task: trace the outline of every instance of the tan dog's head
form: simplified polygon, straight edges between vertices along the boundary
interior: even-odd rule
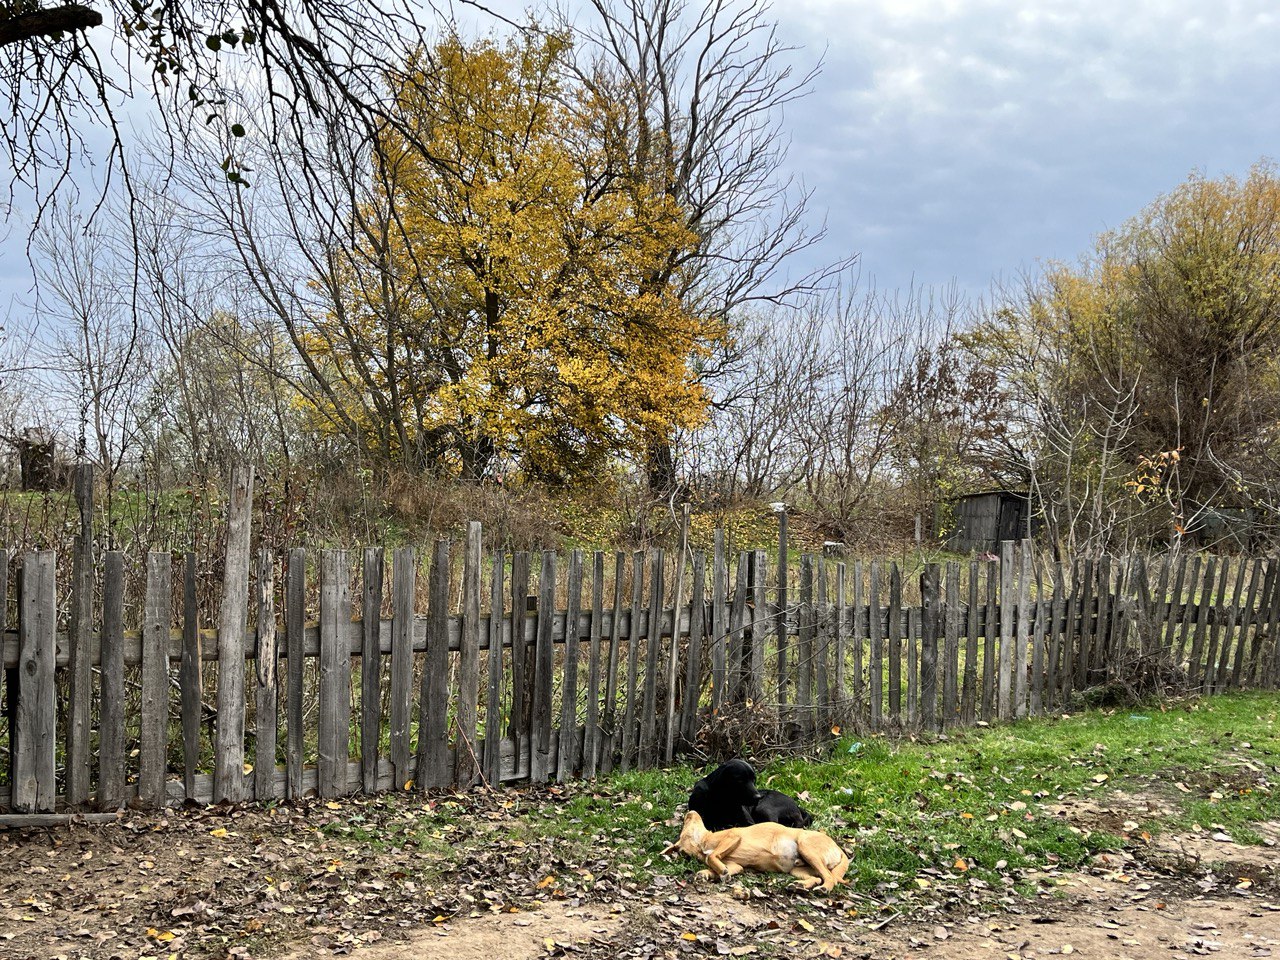
[[[686,814],[680,836],[675,841],[664,848],[660,855],[664,856],[675,850],[696,857],[701,857],[702,851],[702,841],[708,832],[698,812],[691,810]]]

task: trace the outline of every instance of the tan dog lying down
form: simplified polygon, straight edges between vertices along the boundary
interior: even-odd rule
[[[700,871],[699,877],[727,879],[747,869],[765,872],[788,873],[797,878],[805,890],[821,885],[829,891],[842,882],[849,865],[849,859],[834,840],[821,832],[788,827],[769,822],[711,832],[706,829],[700,815],[694,810],[686,814],[680,837],[661,852],[663,856],[677,849],[706,863],[710,870]]]

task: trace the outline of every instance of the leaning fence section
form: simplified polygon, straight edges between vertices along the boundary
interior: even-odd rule
[[[842,731],[934,730],[1072,710],[1086,691],[1182,689],[1210,693],[1243,686],[1272,687],[1280,680],[1280,560],[1189,555],[1084,558],[1044,564],[1027,543],[1004,543],[999,557],[941,564],[851,560],[732,550],[720,532],[709,556],[697,551],[526,553],[487,549],[478,523],[458,545],[442,539],[427,549],[250,551],[247,486],[242,482],[231,498],[226,571],[216,624],[199,623],[195,556],[155,552],[144,558],[143,597],[125,597],[122,554],[93,555],[88,534],[73,557],[0,551],[0,632],[5,676],[0,744],[0,810],[11,815],[182,803],[326,797],[529,779],[544,782],[659,764],[733,743],[734,724],[766,724],[777,742],[805,747]],[[57,596],[58,564],[71,564],[69,597]]]

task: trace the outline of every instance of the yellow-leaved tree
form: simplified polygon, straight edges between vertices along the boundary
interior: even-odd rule
[[[668,283],[654,282],[672,269],[673,254],[694,244],[683,212],[600,133],[612,124],[611,105],[571,80],[566,67],[570,46],[564,34],[528,33],[519,39],[466,41],[450,35],[392,79],[399,122],[375,147],[375,199],[357,204],[356,243],[335,246],[318,283],[329,306],[324,317],[312,318],[305,350],[328,389],[310,395],[323,422],[356,435],[366,447],[404,465],[477,479],[512,470],[540,480],[561,481],[598,468],[610,458],[642,452],[645,437],[699,424],[707,402],[690,368],[723,334],[721,324],[690,311]]]

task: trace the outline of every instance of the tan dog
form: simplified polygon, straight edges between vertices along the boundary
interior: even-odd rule
[[[800,881],[799,885],[808,890],[821,885],[828,891],[842,881],[849,865],[849,859],[835,841],[821,832],[788,827],[773,823],[760,823],[713,832],[706,829],[700,815],[694,810],[686,814],[680,837],[661,852],[663,856],[677,849],[706,863],[710,869],[698,872],[700,877],[726,879],[748,869],[764,872],[788,873]]]

